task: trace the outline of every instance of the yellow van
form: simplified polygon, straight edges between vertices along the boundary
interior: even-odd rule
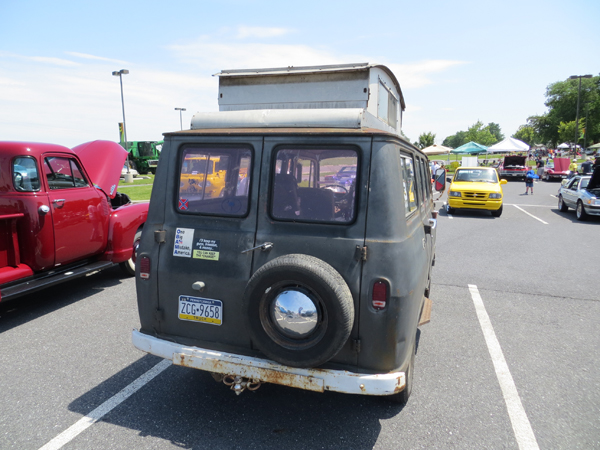
[[[210,153],[189,153],[186,157],[182,164],[182,169],[180,177],[180,192],[190,195],[196,195],[204,199],[217,198],[222,196],[225,185],[225,179],[226,171],[221,169],[221,160],[220,156],[211,156]]]

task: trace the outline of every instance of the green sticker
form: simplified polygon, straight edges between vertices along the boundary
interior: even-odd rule
[[[193,247],[193,258],[198,259],[217,261],[219,260],[220,240],[209,239],[199,238],[195,240]]]

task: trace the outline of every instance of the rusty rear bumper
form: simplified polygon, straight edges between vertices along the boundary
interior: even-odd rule
[[[148,353],[167,359],[172,360],[174,364],[226,375],[235,375],[255,380],[319,392],[326,390],[345,393],[380,396],[394,394],[400,392],[405,388],[406,380],[404,372],[395,372],[383,374],[363,374],[339,370],[321,369],[307,369],[285,366],[270,360],[186,346],[150,336],[133,329],[132,336],[132,341],[135,347]]]

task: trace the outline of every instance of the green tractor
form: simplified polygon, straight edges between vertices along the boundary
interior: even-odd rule
[[[141,174],[147,174],[148,172],[155,173],[158,163],[160,152],[164,141],[129,141],[127,147],[121,141],[121,145],[129,151],[129,157],[135,169]]]

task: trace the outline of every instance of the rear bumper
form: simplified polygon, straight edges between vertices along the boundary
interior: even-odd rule
[[[380,396],[395,394],[401,392],[406,386],[405,372],[395,372],[383,374],[362,374],[339,370],[321,369],[304,369],[285,366],[269,360],[187,346],[157,338],[133,330],[132,335],[133,345],[140,350],[173,361],[174,364],[226,375],[235,375],[264,382],[283,385],[318,392],[331,391],[344,393]]]

